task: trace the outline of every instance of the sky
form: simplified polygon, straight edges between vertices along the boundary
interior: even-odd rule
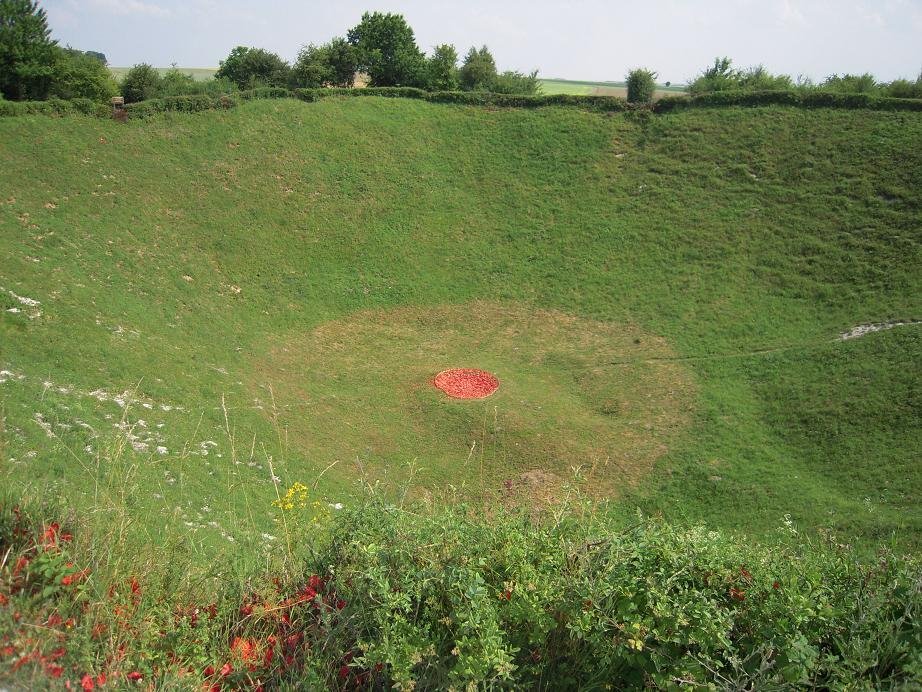
[[[739,68],[763,64],[770,72],[806,76],[818,81],[834,73],[870,73],[885,81],[900,77],[915,78],[922,70],[922,0],[511,0],[471,0],[452,2],[441,0],[251,0],[39,0],[47,12],[53,36],[62,45],[105,53],[111,66],[128,66],[143,62],[157,66],[214,67],[237,45],[267,48],[293,62],[301,46],[345,35],[366,10],[402,13],[416,32],[417,43],[428,53],[436,44],[453,43],[462,55],[471,45],[489,45],[500,70],[538,71],[542,77],[597,81],[620,81],[634,66],[657,70],[660,82],[685,83],[714,61],[715,56],[729,56]]]

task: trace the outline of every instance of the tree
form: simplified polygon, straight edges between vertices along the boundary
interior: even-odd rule
[[[86,98],[99,102],[106,101],[120,92],[118,86],[104,63],[87,53],[69,48],[55,48],[55,58],[49,90],[49,95],[63,99]]]
[[[369,75],[371,86],[424,86],[426,81],[426,60],[415,41],[414,32],[402,15],[376,12],[372,13],[365,12],[360,23],[348,32],[348,42],[357,50],[358,68]]]
[[[9,100],[47,98],[55,57],[54,49],[57,42],[51,40],[45,11],[33,0],[0,0],[0,92]]]
[[[228,78],[241,89],[247,89],[259,86],[283,87],[287,85],[289,78],[290,66],[280,57],[274,53],[261,49],[239,46],[234,48],[225,60],[220,62],[219,70],[215,74],[216,78]]]
[[[96,59],[104,65],[107,65],[108,63],[107,59],[104,53],[95,51],[85,51],[84,54],[88,56]]]
[[[655,81],[658,73],[645,69],[639,68],[630,71],[626,78],[627,90],[627,100],[631,103],[648,103],[652,102],[655,90]]]
[[[329,57],[324,47],[310,44],[300,51],[290,73],[290,85],[295,88],[317,88],[333,82],[333,72],[329,62]]]
[[[321,46],[309,45],[302,49],[291,71],[290,82],[293,87],[310,87],[314,88],[328,85],[342,87],[349,87],[353,86],[357,63],[356,48],[340,36]]]
[[[448,91],[457,90],[459,86],[458,55],[454,46],[449,44],[443,44],[436,47],[427,64],[427,88],[434,90]]]
[[[460,82],[462,89],[470,91],[477,90],[484,90],[489,91],[493,86],[497,77],[497,69],[493,56],[485,44],[479,50],[473,47],[468,52],[459,73]]]
[[[162,95],[162,78],[158,71],[149,64],[144,63],[133,66],[126,74],[121,83],[121,93],[127,103],[136,102],[158,97]]]

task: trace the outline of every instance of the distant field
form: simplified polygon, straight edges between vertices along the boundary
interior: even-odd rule
[[[542,93],[547,94],[604,95],[626,97],[626,84],[622,82],[593,82],[572,80],[542,79],[540,81]],[[670,94],[684,93],[684,86],[659,86],[654,94],[657,99]]]
[[[207,68],[195,68],[179,67],[175,69],[190,75],[196,80],[203,81],[213,77],[218,68],[213,67]],[[117,79],[121,79],[129,71],[130,67],[110,67],[110,70]],[[174,68],[168,67],[158,67],[157,70],[162,74]]]

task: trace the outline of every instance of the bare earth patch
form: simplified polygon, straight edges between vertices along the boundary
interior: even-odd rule
[[[681,362],[663,360],[675,355],[665,340],[630,324],[607,323],[523,305],[476,302],[465,304],[364,311],[321,325],[309,332],[276,339],[254,363],[251,384],[265,400],[270,386],[277,406],[277,420],[306,476],[337,462],[332,473],[400,483],[412,477],[413,483],[435,489],[453,487],[474,494],[501,490],[508,480],[517,488],[533,488],[538,498],[579,476],[581,487],[594,496],[611,496],[642,478],[688,425],[695,400],[695,386]],[[495,375],[503,385],[486,400],[450,399],[430,384],[435,374],[461,363],[474,364]],[[549,484],[526,482],[537,474],[559,480]],[[470,329],[472,314],[477,316],[478,329]]]

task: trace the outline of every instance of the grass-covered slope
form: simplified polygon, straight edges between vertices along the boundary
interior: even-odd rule
[[[646,510],[756,533],[775,528],[786,514],[800,527],[841,529],[843,540],[916,547],[920,538],[920,327],[905,326],[842,342],[836,336],[860,323],[921,319],[922,119],[919,114],[778,108],[702,109],[663,115],[597,115],[570,109],[490,110],[393,99],[328,99],[317,103],[251,102],[227,112],[165,116],[125,125],[88,118],[19,117],[0,120],[0,401],[2,482],[24,494],[63,496],[71,506],[100,511],[100,486],[117,486],[100,450],[128,441],[123,478],[138,525],[156,543],[175,530],[230,549],[271,530],[272,473],[282,485],[317,482],[328,502],[350,502],[356,478],[407,480],[431,493],[451,484],[469,494],[498,493],[528,470],[549,471],[549,483],[611,488],[615,511]],[[504,385],[494,397],[463,408],[441,399],[420,378],[438,354],[420,352],[427,320],[397,328],[393,315],[488,303],[521,316],[542,310],[637,338],[615,354],[587,347],[597,335],[562,340],[531,359],[514,355],[515,334],[535,328],[520,321],[499,335],[477,309],[459,330],[490,334],[469,356],[497,370]],[[359,312],[397,334],[372,370],[393,379],[393,386],[349,375],[375,354],[367,344],[359,357],[347,329]],[[670,372],[682,416],[638,403],[637,386],[660,382]],[[633,439],[660,439],[661,445],[643,458],[642,473],[621,473]],[[545,456],[532,440],[526,469],[518,451],[540,417],[551,443]],[[623,431],[591,450],[584,443],[598,429]],[[332,332],[325,361],[307,349]],[[534,414],[561,398],[564,415]]]

